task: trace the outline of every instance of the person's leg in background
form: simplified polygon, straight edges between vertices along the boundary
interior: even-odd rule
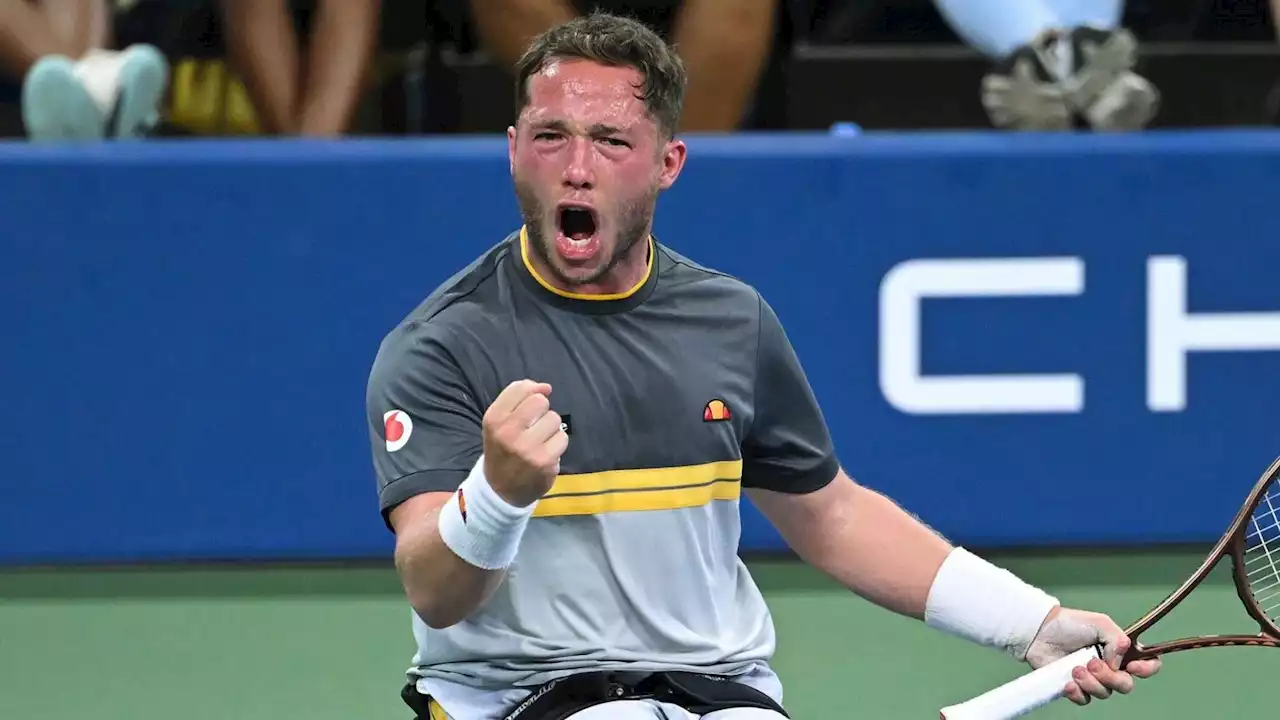
[[[776,0],[745,2],[741,0],[684,0],[680,7],[672,38],[685,64],[689,79],[681,127],[683,131],[730,132],[738,128],[756,94],[757,87],[775,38]]]
[[[348,0],[322,0],[312,33],[303,79],[303,90],[299,108],[298,131],[302,135],[316,137],[333,137],[348,131],[358,104],[376,48],[380,11],[380,0],[363,0],[359,3]]]
[[[38,3],[23,1],[0,2],[0,60],[13,77],[23,79],[22,112],[27,134],[32,140],[91,139],[106,137],[135,137],[145,134],[158,118],[158,107],[167,79],[167,65],[160,53],[150,46],[134,46],[118,52],[103,49],[110,46],[111,12],[106,0],[42,0]]]
[[[38,6],[27,2],[2,2],[0,6],[0,62],[11,77],[22,79],[40,58],[49,55],[71,56],[75,54],[71,38],[58,34]]]
[[[982,102],[994,124],[1001,128],[1036,130],[1060,130],[1072,128],[1079,117],[1095,129],[1140,129],[1148,124],[1158,108],[1159,94],[1149,82],[1132,71],[1136,63],[1136,39],[1120,25],[1124,0],[935,0],[941,14],[965,41],[993,60],[996,69],[983,80]]]
[[[296,130],[295,109],[299,92],[300,61],[297,36],[286,0],[223,0],[222,7],[225,19],[224,32],[229,60],[239,73],[252,100],[263,130],[270,134],[291,134]]]
[[[39,7],[56,35],[65,39],[72,57],[80,57],[94,49],[112,47],[112,20],[110,7],[102,0],[39,0]]]
[[[773,45],[779,0],[681,0],[669,38],[680,50],[689,78],[681,127],[682,131],[729,132],[737,129],[746,117]],[[533,37],[578,15],[578,6],[568,0],[471,0],[472,13],[484,46],[505,67],[512,68]],[[603,9],[618,12],[650,10],[665,3],[613,1],[600,4]]]
[[[8,75],[22,82],[22,115],[26,133],[32,140],[47,140],[79,137],[85,139],[102,136],[104,125],[94,119],[99,113],[83,85],[75,81],[71,71],[71,58],[79,55],[71,37],[58,33],[38,5],[13,1],[0,3],[0,59]],[[50,72],[50,62],[64,68],[65,72]],[[45,63],[39,73],[30,72],[43,58]]]
[[[318,0],[309,41],[302,45],[294,26],[288,0],[222,0],[229,58],[241,75],[265,131],[277,135],[302,135],[314,137],[336,137],[348,132],[372,61],[376,42],[381,2],[377,0]]]
[[[579,14],[570,0],[470,0],[471,14],[483,46],[496,62],[508,69],[513,68],[529,44],[536,36],[550,28],[572,19]]]

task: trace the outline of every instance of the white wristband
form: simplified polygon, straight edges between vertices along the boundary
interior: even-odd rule
[[[926,605],[925,621],[928,626],[982,645],[1001,649],[1019,660],[1025,660],[1028,649],[1050,611],[1059,604],[1057,599],[1023,581],[1008,571],[993,565],[961,548],[955,548],[944,561],[930,590]]]
[[[439,530],[443,541],[452,551],[469,564],[483,569],[496,570],[508,567],[515,559],[523,533],[536,504],[522,508],[513,506],[502,499],[490,485],[483,472],[484,459],[482,454],[471,472],[439,513]]]

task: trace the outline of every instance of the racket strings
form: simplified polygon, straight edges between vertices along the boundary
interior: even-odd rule
[[[1245,569],[1251,593],[1266,617],[1275,624],[1280,616],[1280,482],[1273,480],[1264,493],[1245,532]]]

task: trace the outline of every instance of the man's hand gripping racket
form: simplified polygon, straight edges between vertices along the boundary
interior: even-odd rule
[[[964,703],[941,709],[942,720],[1012,720],[1069,695],[1077,704],[1087,702],[1089,697],[1109,694],[1094,675],[1109,675],[1112,686],[1126,693],[1134,676],[1143,677],[1154,672],[1158,658],[1170,653],[1211,647],[1242,646],[1280,648],[1280,457],[1263,474],[1229,528],[1199,568],[1182,586],[1135,624],[1118,634],[1107,617],[1064,608],[1051,614],[1026,656],[1036,670]],[[1186,638],[1145,646],[1137,639],[1188,597],[1223,559],[1230,557],[1234,581],[1245,612],[1261,628],[1257,635],[1212,635]],[[1108,645],[1098,646],[1100,638],[1113,637]],[[1079,672],[1093,662],[1095,672]],[[1063,656],[1068,649],[1087,646]]]

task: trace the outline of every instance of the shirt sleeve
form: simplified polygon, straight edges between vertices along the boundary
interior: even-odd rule
[[[761,298],[756,373],[754,384],[755,412],[743,444],[743,486],[800,494],[818,490],[833,480],[838,471],[838,461],[828,429],[818,403],[797,356],[772,308]]]
[[[451,492],[457,489],[482,453],[482,412],[477,403],[461,368],[440,339],[415,336],[411,333],[384,344],[374,362],[367,387],[366,412],[381,513],[389,528],[389,513],[395,506],[416,495],[431,492]]]

